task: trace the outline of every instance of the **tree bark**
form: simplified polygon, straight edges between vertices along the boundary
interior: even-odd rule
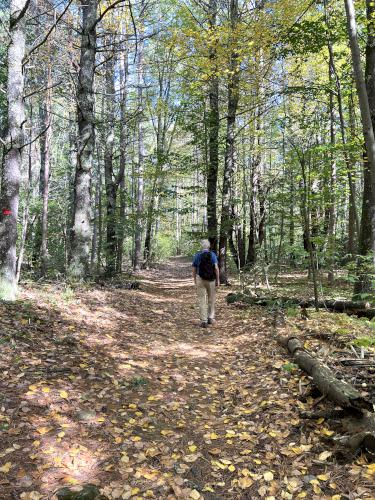
[[[120,156],[119,175],[120,179],[119,188],[120,194],[119,221],[117,228],[117,271],[122,273],[123,252],[125,232],[126,203],[125,182],[126,156],[127,150],[126,121],[127,99],[128,71],[128,48],[126,42],[120,63],[120,85],[121,89],[120,94]]]
[[[117,248],[116,235],[116,205],[118,185],[114,178],[113,163],[114,140],[115,134],[114,128],[115,124],[115,57],[113,53],[106,62],[105,73],[105,82],[106,94],[104,114],[105,118],[106,134],[105,143],[104,162],[106,197],[106,275],[111,276],[115,273],[116,265],[116,252]]]
[[[143,96],[144,74],[144,39],[143,41],[144,31],[143,20],[141,19],[142,26],[140,30],[140,37],[138,45],[137,78],[137,98],[139,110],[138,127],[138,153],[137,176],[136,219],[135,238],[134,259],[133,266],[134,270],[139,270],[141,266],[142,252],[143,220],[142,222],[144,201],[144,180],[143,175],[145,154],[144,139],[145,130],[144,129],[144,116],[143,112],[144,100]],[[141,0],[141,10],[143,13],[144,7],[144,0]]]
[[[47,235],[48,227],[48,204],[49,198],[51,149],[52,127],[52,117],[51,113],[52,109],[52,64],[50,50],[50,46],[48,43],[48,59],[46,83],[47,88],[44,102],[41,109],[42,126],[45,132],[41,137],[40,144],[40,155],[41,159],[40,178],[40,192],[42,199],[41,230],[40,263],[40,273],[43,277],[47,272],[48,262]]]
[[[208,238],[211,244],[211,250],[217,253],[218,236],[217,205],[217,185],[219,162],[219,128],[220,124],[219,105],[219,80],[217,74],[218,69],[217,60],[217,52],[215,43],[211,43],[209,52],[209,56],[211,75],[209,84],[209,161],[207,179],[207,226]],[[217,0],[210,0],[209,5],[209,29],[214,37],[215,32],[217,13]]]
[[[81,4],[82,11],[81,44],[80,66],[78,78],[77,101],[78,128],[77,147],[77,159],[74,188],[74,224],[73,229],[71,259],[69,269],[69,273],[72,277],[81,278],[88,274],[90,265],[90,254],[92,233],[91,216],[91,182],[93,155],[95,143],[94,95],[93,91],[95,68],[96,46],[97,0],[87,0]]]
[[[220,229],[219,250],[219,262],[221,273],[221,282],[227,282],[227,256],[228,236],[232,229],[231,206],[231,201],[233,178],[235,167],[235,128],[236,116],[239,98],[239,87],[240,79],[239,56],[235,46],[236,45],[235,34],[238,22],[238,0],[230,0],[230,18],[233,48],[230,58],[230,76],[228,82],[228,96],[227,119],[226,143],[225,156],[223,185],[222,192],[222,208]]]
[[[25,112],[23,95],[24,89],[23,60],[25,53],[25,11],[28,5],[27,0],[12,0],[10,4],[10,21],[9,25],[10,43],[8,49],[7,99],[8,103],[7,124],[3,160],[0,203],[0,298],[4,300],[15,300],[17,292],[16,263],[17,223],[19,203],[19,191],[21,179],[22,149],[24,138],[23,125],[25,121]]]
[[[354,6],[352,0],[345,0],[345,5],[349,39],[352,56],[353,69],[357,90],[361,115],[363,134],[365,140],[366,158],[364,165],[364,184],[361,227],[358,250],[360,255],[357,273],[357,281],[354,288],[354,295],[373,292],[373,270],[375,251],[375,145],[374,130],[372,121],[375,116],[375,83],[374,79],[375,71],[375,40],[372,13],[374,9],[370,1],[366,1],[368,21],[368,36],[366,50],[366,81],[364,77],[361,62],[361,57],[358,40]],[[370,262],[366,262],[368,258]]]
[[[313,378],[313,382],[320,392],[342,408],[347,408],[357,410],[362,410],[373,411],[373,406],[371,402],[366,399],[352,386],[344,381],[337,379],[329,368],[304,349],[300,341],[296,337],[286,338],[279,337],[279,341],[283,346],[287,348],[292,355],[294,360],[298,365],[302,369]]]

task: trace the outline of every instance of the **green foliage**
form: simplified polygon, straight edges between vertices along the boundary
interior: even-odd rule
[[[298,369],[298,365],[295,364],[290,362],[291,363],[287,363],[282,366],[282,370],[290,373]]]
[[[289,307],[286,309],[286,313],[287,317],[296,317],[300,316],[300,309],[296,307]]]
[[[365,347],[366,348],[370,347],[375,346],[375,335],[372,337],[366,336],[362,337],[358,337],[358,338],[354,340],[353,344],[357,346]]]

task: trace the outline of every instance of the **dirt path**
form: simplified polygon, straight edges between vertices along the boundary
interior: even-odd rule
[[[217,324],[208,330],[200,329],[190,275],[190,263],[182,259],[176,259],[157,270],[143,273],[141,289],[136,291],[95,287],[70,293],[47,287],[25,289],[20,303],[0,306],[2,334],[0,366],[4,371],[1,392],[0,499],[42,499],[51,497],[58,487],[92,482],[109,498],[208,499],[339,499],[372,498],[372,472],[364,462],[340,465],[333,463],[322,438],[332,432],[322,423],[299,421],[298,410],[309,408],[311,401],[300,402],[300,373],[291,374],[282,368],[288,361],[285,354],[270,338],[270,319],[262,309],[239,310],[225,305],[226,287],[219,290]]]

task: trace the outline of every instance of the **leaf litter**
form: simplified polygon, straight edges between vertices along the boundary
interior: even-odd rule
[[[61,298],[61,292],[54,285],[34,285],[23,289],[21,300],[14,304],[0,304],[1,344],[0,366],[3,373],[0,390],[0,498],[48,499],[60,488],[94,483],[108,499],[149,498],[172,499],[331,499],[374,498],[375,465],[360,457],[353,463],[338,463],[322,437],[333,432],[323,420],[307,421],[299,419],[299,411],[311,409],[312,400],[300,401],[301,382],[310,383],[298,369],[284,369],[291,361],[271,337],[271,322],[268,313],[260,308],[241,310],[225,306],[226,288],[219,291],[217,324],[211,329],[201,330],[198,322],[189,264],[178,260],[159,269],[143,272],[141,290],[127,290],[90,286],[76,288],[68,301]]]

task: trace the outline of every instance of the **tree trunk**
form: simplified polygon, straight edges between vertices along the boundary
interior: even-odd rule
[[[145,153],[144,140],[144,136],[145,132],[144,127],[144,119],[143,108],[144,104],[143,91],[144,80],[143,82],[144,72],[144,27],[142,26],[140,30],[140,38],[138,46],[137,77],[137,97],[139,110],[138,127],[138,154],[137,177],[137,194],[135,238],[134,261],[133,266],[135,270],[139,270],[141,266],[142,252],[142,243],[143,223],[142,219],[143,215],[144,195],[144,181],[143,174]],[[141,0],[141,10],[144,11],[144,0]],[[141,20],[141,24],[143,24],[143,20]]]
[[[125,120],[126,122],[127,98],[128,72],[128,48],[125,44],[124,51],[120,64],[120,85],[121,89],[120,94],[120,155],[119,176],[121,177],[119,185],[120,194],[119,223],[117,227],[117,271],[122,273],[123,251],[125,232],[125,218],[126,214],[125,191],[125,174],[126,162],[127,142]]]
[[[375,83],[374,79],[375,69],[375,43],[373,21],[372,15],[374,8],[369,0],[366,1],[368,21],[368,36],[366,50],[366,82],[363,74],[361,62],[361,56],[358,41],[354,4],[352,0],[345,0],[345,5],[353,68],[360,108],[362,125],[365,142],[367,161],[364,162],[364,184],[361,227],[358,250],[360,255],[357,273],[357,281],[354,288],[354,295],[373,292],[373,270],[375,250],[375,140],[372,120],[375,116]]]
[[[30,208],[30,203],[32,195],[32,169],[33,165],[32,146],[33,145],[32,140],[34,130],[33,123],[33,108],[31,103],[29,108],[30,124],[29,140],[28,155],[28,174],[26,182],[25,191],[25,203],[23,212],[22,223],[22,228],[21,241],[17,260],[16,269],[16,278],[17,284],[20,279],[25,249],[28,233],[29,224]]]
[[[318,310],[318,282],[316,262],[315,253],[315,249],[312,240],[311,220],[310,199],[310,191],[308,183],[308,178],[306,172],[306,161],[305,157],[300,155],[299,157],[302,175],[302,192],[301,209],[304,231],[304,241],[308,253],[309,261],[309,267],[313,282],[315,306],[316,310]]]
[[[294,360],[306,373],[312,377],[314,385],[318,388],[320,392],[342,408],[348,408],[358,410],[364,410],[373,411],[373,406],[371,402],[363,397],[354,387],[344,381],[337,379],[330,369],[304,349],[299,339],[294,337],[285,339],[280,337],[279,341],[283,346],[287,348],[292,355]]]
[[[106,275],[111,276],[115,273],[116,263],[116,212],[117,186],[114,178],[113,163],[114,137],[115,132],[114,128],[115,124],[115,105],[114,101],[115,97],[115,59],[113,54],[106,63],[105,72],[105,87],[106,91],[105,108],[103,111],[105,118],[106,128],[106,132],[104,159],[105,183],[106,193]]]
[[[11,13],[9,26],[10,42],[8,50],[7,98],[8,102],[7,127],[4,150],[1,188],[0,207],[1,211],[0,216],[0,299],[7,300],[15,300],[17,291],[16,266],[17,223],[19,203],[19,191],[21,179],[22,149],[24,139],[23,126],[25,119],[25,113],[23,95],[24,89],[23,60],[25,53],[25,26],[24,15],[28,5],[27,0],[12,0],[10,4]]]
[[[236,116],[239,98],[240,69],[239,67],[238,54],[235,48],[236,43],[235,36],[238,20],[238,0],[230,0],[230,14],[231,30],[234,46],[230,58],[230,76],[228,82],[228,96],[227,119],[226,144],[225,154],[224,175],[222,193],[222,208],[220,229],[219,250],[219,262],[221,273],[221,282],[227,282],[227,250],[228,236],[232,230],[231,205],[231,201],[233,178],[235,167],[235,128]]]
[[[330,156],[330,191],[328,213],[328,226],[327,230],[328,244],[328,281],[331,286],[334,282],[335,248],[335,239],[336,217],[336,184],[337,172],[335,154],[332,150]],[[331,91],[329,95],[330,125],[330,144],[333,148],[335,144],[335,121],[333,101],[333,92]],[[334,77],[333,62],[333,54],[330,52],[329,69],[329,80],[332,86],[333,75]]]
[[[348,207],[349,205],[348,223],[348,227],[347,231],[348,235],[347,248],[347,252],[351,261],[354,258],[357,252],[357,242],[360,231],[360,225],[356,203],[356,187],[355,178],[354,180],[351,172],[348,176],[349,184]],[[355,112],[352,92],[349,101],[349,118],[351,137],[354,138],[356,131],[355,122]],[[355,166],[355,159],[353,154],[349,155],[351,165]]]
[[[71,259],[68,273],[74,278],[82,278],[89,272],[92,231],[91,220],[91,182],[93,155],[95,144],[95,130],[94,95],[93,91],[95,68],[96,46],[97,0],[88,0],[81,3],[82,13],[82,22],[80,68],[78,77],[77,102],[78,126],[77,149],[77,159],[74,189],[74,224],[73,229]]]
[[[209,161],[207,179],[207,227],[208,235],[211,245],[211,250],[217,253],[217,241],[218,237],[217,232],[217,183],[219,163],[219,128],[220,124],[219,109],[219,80],[217,74],[217,53],[216,46],[213,42],[210,46],[209,56],[211,75],[209,85]],[[216,21],[217,13],[217,0],[210,0],[209,7],[209,27],[213,37],[215,34]]]
[[[47,273],[48,257],[47,241],[48,219],[49,184],[50,172],[51,149],[52,127],[52,117],[51,113],[52,109],[52,64],[49,43],[48,45],[48,61],[46,83],[47,88],[44,102],[41,109],[42,126],[45,132],[41,137],[40,144],[40,155],[41,159],[40,178],[40,192],[42,199],[41,234],[40,259],[40,273],[42,277]]]

